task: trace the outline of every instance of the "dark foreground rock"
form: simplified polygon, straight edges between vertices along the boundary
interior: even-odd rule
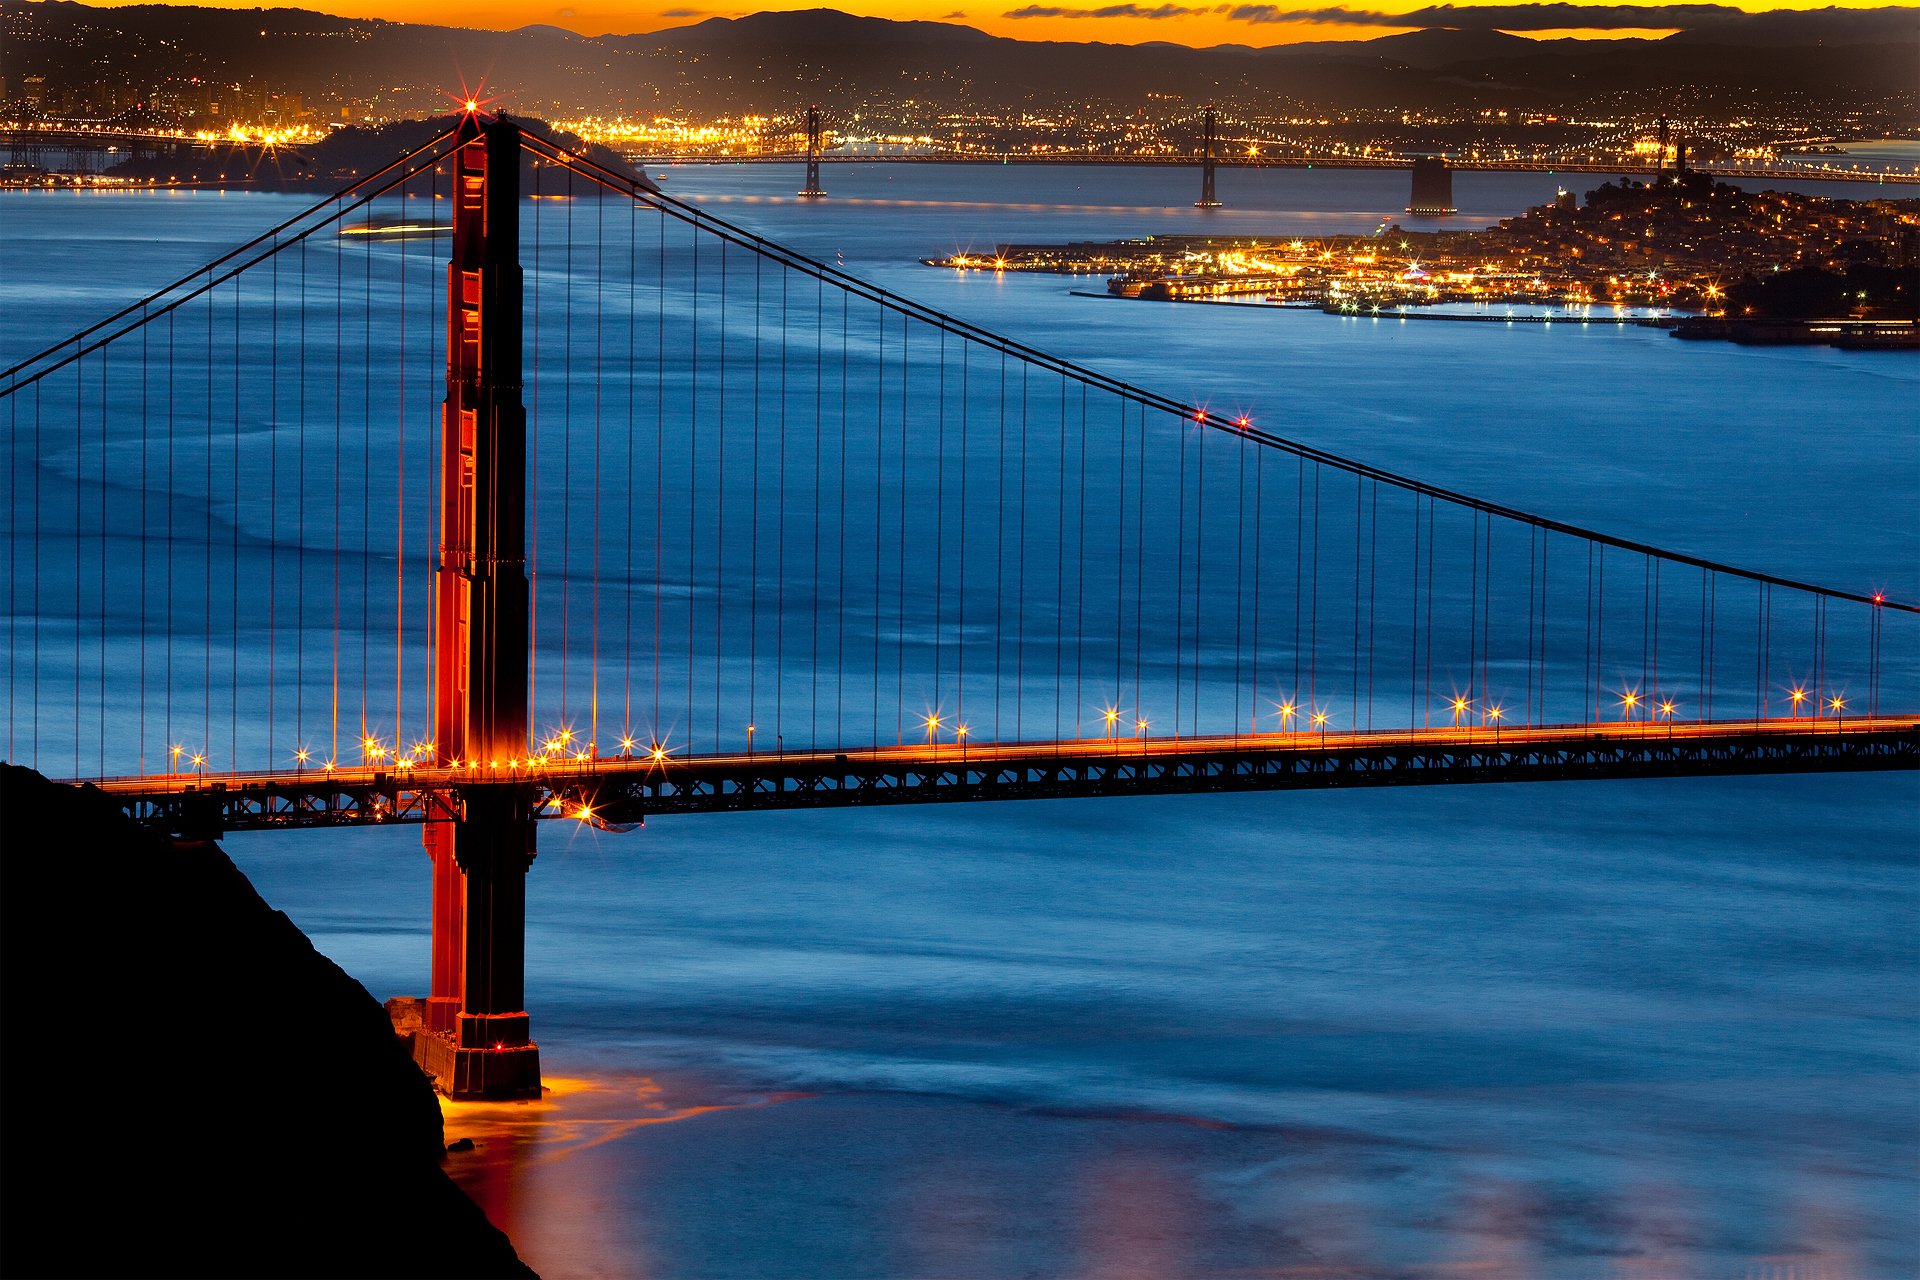
[[[408,1058],[381,1005],[258,895],[216,844],[178,844],[133,827],[95,792],[55,786],[29,770],[0,765],[0,1015],[5,1019],[0,1138],[5,1200],[0,1272],[9,1276],[532,1276],[509,1242],[444,1174],[441,1114],[424,1077]]]

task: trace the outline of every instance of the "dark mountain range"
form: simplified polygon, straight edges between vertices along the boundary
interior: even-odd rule
[[[241,95],[225,112],[245,114],[245,93],[283,95],[323,114],[417,115],[444,109],[464,86],[479,86],[508,109],[560,118],[579,113],[782,114],[809,100],[883,119],[924,120],[943,112],[1139,108],[1152,100],[1217,101],[1244,109],[1554,109],[1631,101],[1683,108],[1714,102],[1752,110],[1783,104],[1866,108],[1910,117],[1916,110],[1920,15],[1909,9],[1808,12],[1722,17],[1663,40],[1540,40],[1493,31],[1433,29],[1369,40],[1272,47],[1026,42],[940,22],[896,22],[821,10],[716,18],[653,34],[586,37],[546,25],[496,32],[336,18],[297,9],[225,10],[166,5],[94,8],[61,0],[0,0],[6,97],[18,107],[29,96],[45,110],[147,101],[188,114],[220,114],[219,96]]]

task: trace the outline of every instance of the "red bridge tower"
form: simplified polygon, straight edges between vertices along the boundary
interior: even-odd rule
[[[526,416],[522,401],[522,272],[518,261],[520,129],[502,118],[486,124],[471,110],[459,126],[453,152],[452,249],[447,278],[447,375],[443,410],[440,497],[441,544],[436,595],[434,751],[440,764],[472,768],[476,781],[458,786],[455,816],[426,826],[424,840],[433,865],[432,977],[425,1029],[415,1037],[415,1057],[450,1097],[537,1098],[541,1090],[539,1063],[524,1002],[525,881],[535,853],[533,790],[518,781],[490,781],[528,751],[529,590],[525,567]]]

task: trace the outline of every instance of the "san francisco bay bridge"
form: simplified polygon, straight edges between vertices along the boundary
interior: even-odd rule
[[[106,791],[131,818],[184,838],[341,825],[421,824],[433,868],[431,997],[416,1056],[454,1096],[533,1096],[541,1086],[523,983],[525,887],[541,819],[631,830],[652,814],[921,802],[1449,783],[1915,768],[1920,761],[1920,604],[1887,597],[1884,584],[1820,585],[1706,559],[1478,499],[1296,441],[1252,411],[1175,399],[917,303],[663,194],[650,182],[471,109],[431,142],[159,291],[0,373],[8,430],[6,757]]]

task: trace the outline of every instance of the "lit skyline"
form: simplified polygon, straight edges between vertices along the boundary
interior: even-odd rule
[[[467,4],[444,0],[323,0],[297,6],[341,17],[497,30],[549,24],[585,35],[639,34],[689,25],[710,18],[832,7],[863,17],[950,22],[1021,40],[1134,44],[1159,41],[1202,47],[1224,44],[1263,46],[1330,40],[1367,39],[1431,27],[1455,26],[1515,33],[1540,38],[1660,38],[1719,10],[1728,15],[1839,8],[1863,10],[1897,8],[1872,0],[1791,0],[1754,4],[1677,4],[1576,0],[1547,3],[1418,3],[1413,0],[1373,0],[1369,3],[1207,3],[1203,0],[1143,0],[1111,4],[1098,0],[848,0],[825,7],[817,0],[768,0],[743,6],[707,5],[706,0],[657,0],[630,4],[593,0],[529,5],[490,0]],[[253,9],[251,0],[202,0],[204,7]]]

